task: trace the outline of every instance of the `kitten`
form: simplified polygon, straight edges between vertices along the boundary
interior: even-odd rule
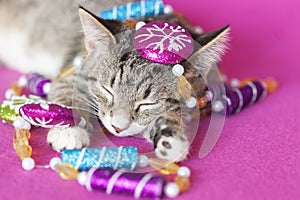
[[[185,132],[186,126],[184,119],[191,110],[187,108],[177,90],[177,77],[172,74],[172,66],[151,62],[141,57],[132,47],[132,38],[134,31],[123,23],[118,21],[100,19],[87,10],[79,8],[79,16],[83,30],[85,47],[88,53],[83,63],[79,76],[70,76],[54,83],[48,97],[50,101],[78,108],[86,123],[71,128],[61,129],[53,129],[49,131],[47,141],[56,150],[79,148],[89,145],[89,116],[91,112],[98,117],[109,131],[116,136],[122,137],[140,134],[154,144],[156,156],[178,162],[187,158],[190,144]],[[191,82],[198,86],[193,88],[198,96],[204,95],[206,86],[205,81],[207,75],[215,66],[226,46],[229,28],[227,27],[213,33],[199,35],[193,32],[192,28],[183,23],[175,16],[161,16],[148,18],[142,20],[149,21],[161,19],[175,22],[188,29],[199,45],[192,56],[181,63],[185,68],[185,77]],[[76,87],[75,93],[73,89],[74,82]]]

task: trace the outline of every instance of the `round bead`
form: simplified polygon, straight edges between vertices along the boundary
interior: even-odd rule
[[[235,88],[240,86],[240,82],[237,78],[233,78],[230,83],[231,86]]]
[[[179,168],[177,172],[178,177],[179,176],[190,177],[191,173],[190,169],[188,167],[184,166],[183,166]]]
[[[183,75],[184,71],[184,67],[182,65],[178,64],[177,64],[173,66],[172,71],[175,76],[179,76]]]
[[[210,91],[206,91],[205,97],[206,97],[208,101],[212,101],[213,99],[213,93]]]
[[[142,168],[149,166],[148,165],[148,157],[145,155],[140,155],[139,158],[138,166]]]
[[[81,171],[77,177],[77,180],[80,185],[84,186],[86,184],[87,178],[87,172],[83,171],[82,172]]]
[[[196,98],[192,97],[190,99],[186,101],[186,106],[189,108],[193,108],[197,105],[197,101]]]
[[[178,185],[176,183],[172,182],[170,183],[169,183],[165,186],[164,191],[165,195],[169,198],[174,198],[178,196],[180,191],[180,189]]]
[[[26,76],[21,76],[18,81],[18,83],[17,81],[18,86],[23,87],[27,85],[27,80]]]
[[[145,25],[147,24],[143,21],[140,21],[136,23],[135,29],[138,30]]]
[[[77,67],[80,67],[83,59],[82,58],[81,56],[76,56],[73,60],[73,65]]]
[[[191,122],[193,118],[192,119],[192,115],[188,114],[187,114],[184,119],[185,119],[186,124],[187,123],[190,123]]]
[[[224,110],[225,108],[224,104],[220,101],[219,100],[214,102],[213,101],[212,108],[214,112],[220,112]]]
[[[45,110],[49,110],[50,107],[49,106],[46,102],[41,102],[40,104],[41,108],[43,108]]]
[[[24,129],[29,130],[31,129],[31,125],[21,117],[18,117],[14,120],[13,125],[14,127],[20,129]]]
[[[12,89],[7,89],[5,93],[5,97],[6,99],[10,99],[12,96],[16,94],[16,92]]]
[[[81,117],[81,119],[78,125],[80,127],[84,128],[85,127],[87,123],[85,119],[86,118]]]
[[[49,164],[51,169],[54,170],[55,170],[54,166],[57,164],[62,162],[60,158],[59,157],[55,157],[51,159]]]
[[[170,5],[165,5],[164,9],[164,13],[167,14],[172,14],[173,12],[173,7]]]
[[[276,90],[278,87],[278,82],[276,80],[272,78],[269,78],[265,80],[264,83],[266,86],[266,90],[267,88],[268,93],[272,93],[272,92],[276,91]]]
[[[31,158],[26,158],[22,160],[22,165],[23,169],[27,170],[28,171],[32,170],[33,168],[34,170],[35,165],[35,161]]]
[[[197,26],[196,27],[195,25],[194,30],[197,34],[202,34],[204,32],[202,28],[203,27]]]
[[[42,89],[45,94],[48,94],[50,92],[51,88],[51,82],[48,82],[43,85],[43,89]]]

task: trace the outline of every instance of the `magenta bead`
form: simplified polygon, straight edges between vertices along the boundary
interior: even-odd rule
[[[138,29],[134,36],[133,43],[134,47],[140,55],[146,59],[157,63],[168,64],[173,64],[178,63],[182,61],[190,56],[194,50],[194,42],[189,32],[178,25],[170,22],[165,22],[160,21],[156,22],[151,22]]]
[[[48,128],[70,127],[75,125],[74,119],[76,115],[78,118],[78,114],[74,112],[74,116],[73,117],[73,112],[71,109],[61,105],[43,102],[41,103],[34,103],[26,104],[21,107],[19,111],[20,115],[21,116],[26,120],[33,125],[41,127]]]

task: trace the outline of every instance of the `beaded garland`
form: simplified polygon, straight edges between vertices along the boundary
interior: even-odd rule
[[[130,195],[136,198],[144,197],[156,199],[165,196],[172,198],[189,189],[191,183],[189,178],[191,174],[190,169],[185,166],[181,167],[169,161],[148,157],[144,155],[138,156],[136,147],[129,147],[109,148],[104,147],[95,149],[64,150],[61,158],[52,158],[49,165],[41,167],[54,169],[63,179],[76,179],[89,190],[95,190],[104,191],[108,194],[117,193]],[[146,38],[139,37],[149,27],[155,25],[161,29],[172,27],[171,31],[181,29],[170,23],[162,23],[146,24],[140,21],[134,26],[137,30],[136,39],[136,49],[142,56],[154,62],[169,64],[175,64],[172,69],[173,74],[178,77],[178,91],[189,108],[198,107],[202,116],[207,116],[211,110],[229,115],[237,112],[264,97],[266,93],[272,93],[277,87],[277,82],[271,79],[260,81],[251,79],[243,81],[232,79],[230,83],[225,85],[226,93],[225,97],[218,89],[208,90],[205,96],[196,98],[192,96],[192,85],[184,78],[184,67],[177,63],[189,56],[193,49],[189,42],[182,43],[178,46],[172,46],[182,51],[187,51],[182,54],[178,53],[174,56],[172,50],[159,48],[150,50],[146,47],[151,44],[146,42],[141,47],[139,43]],[[31,170],[35,168],[35,161],[31,158],[32,148],[29,143],[31,125],[39,126],[48,128],[73,126],[72,110],[63,106],[52,104],[40,98],[34,97],[19,97],[22,93],[22,87],[26,86],[30,93],[43,97],[50,91],[51,81],[43,76],[34,73],[21,78],[16,84],[11,85],[5,95],[7,99],[0,107],[0,117],[5,121],[13,124],[15,128],[13,142],[14,148],[22,161],[22,165],[25,170]],[[100,14],[102,18],[124,20],[130,18],[138,18],[172,12],[172,7],[162,5],[162,0],[150,0],[132,3],[105,11]],[[166,183],[165,177],[161,175],[156,175],[149,173],[136,173],[114,170],[119,169],[135,170],[138,166],[143,168],[149,165],[164,175],[175,175],[173,182]],[[182,31],[180,36],[190,40],[188,32]],[[108,167],[114,169],[100,169],[103,167]],[[154,53],[157,57],[148,57]],[[49,117],[52,113],[55,117]],[[97,169],[93,167],[102,167]],[[88,172],[84,171],[90,169]]]

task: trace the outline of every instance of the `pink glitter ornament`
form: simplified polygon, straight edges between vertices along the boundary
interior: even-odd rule
[[[140,55],[146,59],[157,63],[168,64],[175,64],[180,62],[189,57],[192,53],[194,49],[194,42],[189,32],[178,25],[170,22],[165,22],[159,21],[149,23],[138,29],[134,36],[133,43],[134,47]]]
[[[61,105],[49,103],[47,102],[44,102],[40,103],[34,103],[26,104],[21,107],[19,111],[21,117],[22,117],[31,124],[37,126],[47,128],[61,128],[68,127],[76,125],[75,124],[74,118],[79,117],[79,116],[76,112],[74,117],[73,115],[73,111],[71,109]]]

